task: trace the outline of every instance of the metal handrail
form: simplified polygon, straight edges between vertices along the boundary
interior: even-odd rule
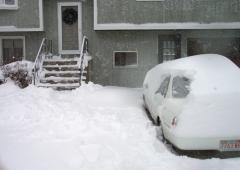
[[[82,78],[84,70],[85,69],[83,64],[84,60],[85,54],[88,54],[88,37],[86,36],[83,37],[82,45],[80,53],[80,82],[79,80],[80,86],[82,82]]]
[[[38,80],[39,76],[39,70],[41,69],[42,63],[44,59],[45,55],[53,53],[52,52],[52,41],[45,38],[44,37],[42,41],[36,57],[33,67],[33,84],[36,85],[36,81]]]

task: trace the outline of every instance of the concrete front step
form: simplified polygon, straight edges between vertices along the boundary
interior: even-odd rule
[[[43,78],[42,80],[48,81],[52,80],[53,81],[68,80],[80,80],[80,78],[78,77],[56,77],[50,76],[52,77]]]
[[[41,81],[40,79],[40,83],[45,84],[60,84],[58,83],[63,84],[68,84],[79,83],[80,79],[76,80],[72,79],[73,80],[68,79],[70,80],[63,80],[65,79],[59,80],[61,79],[57,80],[46,80],[42,79]]]
[[[64,90],[71,90],[79,87],[80,85],[80,72],[81,74],[79,67],[79,58],[76,58],[76,55],[63,55],[65,56],[49,58],[44,60],[43,65],[43,72],[44,76],[45,77],[40,80],[40,84],[38,84],[38,87],[55,88],[53,89]],[[87,74],[87,70],[83,70],[83,75],[81,80],[85,82],[86,78],[85,74]]]
[[[78,65],[43,65],[43,67],[45,70],[52,71],[79,71],[79,69]]]
[[[70,60],[45,60],[43,63],[43,65],[60,65],[58,66],[65,65],[77,65],[78,63],[78,61]]]
[[[63,87],[61,88],[76,88],[80,87],[80,84],[78,83],[62,84],[64,83],[53,84],[45,83],[40,83],[36,86],[40,87],[44,87],[55,88]]]

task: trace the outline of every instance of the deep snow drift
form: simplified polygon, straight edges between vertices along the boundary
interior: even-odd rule
[[[83,86],[75,91],[60,92],[49,89],[38,88],[31,86],[25,89],[20,89],[11,82],[0,86],[0,162],[5,170],[161,170],[235,170],[240,169],[240,159],[232,159],[222,160],[218,159],[200,160],[173,155],[156,137],[156,129],[148,119],[142,107],[142,92],[138,89],[132,89],[112,87],[103,87],[91,84]]]

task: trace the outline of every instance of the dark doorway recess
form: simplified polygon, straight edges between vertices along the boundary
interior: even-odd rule
[[[240,38],[189,38],[187,42],[188,50],[188,56],[196,55],[201,54],[219,54],[229,58],[231,60],[239,67],[240,67]]]

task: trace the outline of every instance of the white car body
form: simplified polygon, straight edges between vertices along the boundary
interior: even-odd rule
[[[208,150],[231,151],[240,151],[240,69],[228,59],[223,56],[212,54],[189,57],[167,62],[159,65],[150,70],[147,74],[143,84],[145,104],[155,122],[160,120],[163,133],[165,138],[178,148],[184,150]]]

